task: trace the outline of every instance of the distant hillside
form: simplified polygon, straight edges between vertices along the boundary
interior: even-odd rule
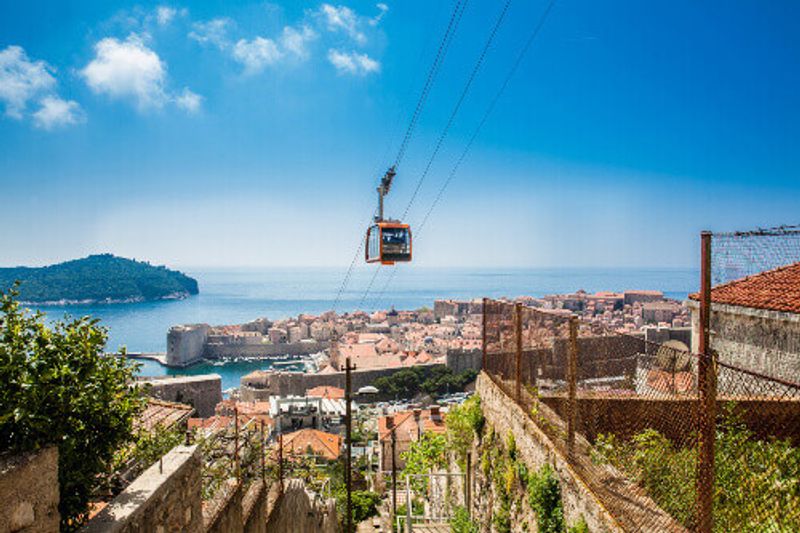
[[[83,303],[115,303],[184,298],[199,293],[197,281],[180,272],[168,269],[163,266],[153,266],[148,263],[122,258],[107,253],[39,268],[28,267],[0,268],[0,290],[7,291],[15,281],[21,281],[19,300],[31,303],[56,303],[60,304]]]

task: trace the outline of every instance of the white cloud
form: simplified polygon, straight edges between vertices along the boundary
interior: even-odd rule
[[[177,9],[167,6],[159,6],[156,10],[156,20],[160,26],[165,26],[169,24],[174,18],[178,13]]]
[[[342,52],[331,48],[328,53],[328,58],[331,64],[341,73],[364,75],[380,71],[380,63],[367,55],[354,52]]]
[[[266,66],[275,64],[283,55],[275,42],[271,39],[260,37],[256,37],[251,40],[240,39],[233,48],[233,58],[245,66],[245,73],[252,74],[257,73],[264,69]]]
[[[320,10],[326,21],[329,29],[335,31],[342,30],[360,45],[366,44],[367,37],[359,30],[359,23],[357,14],[347,6],[335,6],[328,4],[322,4]]]
[[[304,26],[298,30],[287,25],[283,30],[280,40],[281,47],[287,52],[301,59],[306,59],[309,57],[308,44],[318,36],[309,26]]]
[[[140,110],[161,107],[167,99],[164,87],[166,82],[166,66],[155,52],[146,46],[139,36],[132,34],[123,42],[114,38],[105,38],[95,44],[95,58],[80,72],[93,92],[119,99],[129,99],[135,102]]]
[[[18,46],[10,46],[0,52],[0,100],[4,103],[6,115],[16,119],[22,119],[29,100],[50,92],[55,88],[56,80],[51,73],[53,69],[45,61],[30,61],[24,49]]]
[[[369,20],[369,24],[372,26],[377,26],[381,21],[387,12],[388,12],[389,8],[387,4],[381,2],[376,4],[377,9],[378,8],[379,12],[376,16]]]
[[[203,97],[195,93],[188,88],[184,88],[181,94],[175,97],[175,103],[180,108],[191,114],[198,112],[202,103]]]
[[[85,116],[81,108],[77,102],[69,100],[69,101],[56,96],[48,96],[42,99],[40,109],[33,114],[34,124],[41,129],[50,130],[65,126],[77,124],[85,121]]]
[[[187,35],[192,39],[202,44],[211,44],[216,46],[221,49],[227,48],[230,44],[227,34],[228,30],[231,25],[231,20],[227,18],[217,18],[204,22],[197,22],[192,25],[192,31]]]

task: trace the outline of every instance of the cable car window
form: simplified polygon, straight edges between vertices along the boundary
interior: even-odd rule
[[[404,228],[383,228],[382,233],[382,239],[384,244],[392,244],[405,245],[408,240],[408,231]]]

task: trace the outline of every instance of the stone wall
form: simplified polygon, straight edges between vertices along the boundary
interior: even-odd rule
[[[149,468],[101,511],[83,530],[84,533],[141,533],[175,531],[190,533],[203,531],[201,499],[201,461],[198,446],[177,446],[156,463]]]
[[[515,438],[517,455],[526,465],[529,471],[538,469],[546,463],[552,467],[560,482],[565,522],[572,525],[584,518],[591,532],[635,530],[647,524],[658,524],[667,531],[686,531],[643,493],[638,487],[614,470],[594,464],[589,455],[590,445],[581,435],[576,435],[575,454],[568,460],[563,446],[558,445],[545,434],[526,412],[502,391],[483,371],[478,377],[477,388],[486,422],[502,438],[512,432]],[[477,476],[472,508],[477,515],[492,511],[494,490],[491,480],[480,480],[481,469],[477,466],[482,462],[476,459],[473,463],[473,473]],[[539,404],[538,414],[555,433],[566,434],[565,427],[545,404]]]
[[[323,501],[307,491],[303,482],[296,479],[286,480],[284,494],[275,500],[267,521],[266,530],[272,533],[339,533],[334,500]]]
[[[719,304],[712,304],[710,345],[718,354],[721,362],[769,376],[797,382],[800,374],[800,314],[755,309]],[[689,299],[688,304],[692,312],[692,349],[695,354],[698,350],[700,330],[698,302]],[[743,388],[735,382],[740,375],[724,368],[720,371],[719,390],[724,392],[726,387],[730,387],[732,392],[736,392],[735,387]],[[768,393],[771,384],[751,382],[748,390],[754,392],[761,390]]]
[[[322,351],[328,347],[329,343],[325,342],[296,342],[292,343],[263,344],[208,343],[204,346],[203,356],[208,359],[231,357],[264,357],[290,355],[308,355],[317,353]]]
[[[189,365],[197,361],[202,357],[203,351],[210,328],[209,324],[193,324],[191,325],[184,325],[174,326],[168,331],[167,338],[167,345],[166,362],[167,366],[181,367]]]
[[[446,366],[451,369],[454,373],[460,373],[469,370],[474,370],[479,371],[482,367],[482,350],[478,349],[471,350],[455,349],[447,350],[446,359]]]
[[[58,453],[56,447],[49,447],[42,450],[0,459],[0,532],[46,533],[59,531],[60,516],[58,510],[59,497],[58,474]]]
[[[269,373],[249,374],[241,379],[240,393],[242,401],[267,401],[270,396],[305,395],[306,390],[319,386],[331,386],[344,388],[345,372],[317,373],[277,372],[267,372]],[[356,391],[363,386],[372,385],[377,378],[391,375],[405,368],[384,368],[371,370],[354,370],[351,375],[353,388]],[[420,365],[429,370],[442,364],[433,365]]]
[[[582,516],[592,532],[611,532],[622,531],[613,518],[582,481],[576,477],[567,462],[561,455],[547,436],[538,429],[523,410],[510,400],[488,377],[484,372],[478,376],[477,391],[481,398],[481,406],[487,423],[503,438],[510,432],[514,435],[519,456],[531,470],[536,470],[545,464],[550,464],[554,469],[561,483],[565,520],[570,524],[576,523]],[[482,513],[491,512],[491,488],[480,482],[481,471],[478,457],[473,462],[474,476],[478,476],[477,485],[472,502],[473,511],[478,517]]]
[[[205,418],[214,415],[216,406],[222,399],[221,376],[217,374],[208,374],[206,375],[148,378],[139,382],[147,386],[149,395],[162,400],[182,403],[191,405],[195,408],[197,416]]]
[[[203,521],[206,532],[213,533],[238,533],[243,531],[242,502],[243,486],[232,478],[226,482],[217,492],[211,500],[203,503]]]

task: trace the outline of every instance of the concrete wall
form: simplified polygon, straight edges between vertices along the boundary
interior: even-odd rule
[[[178,446],[149,468],[101,511],[83,530],[84,533],[98,533],[102,532],[121,533],[162,533],[168,531],[180,531],[188,533],[203,531],[201,500],[201,461],[198,446]]]
[[[311,374],[292,372],[271,372],[264,376],[252,377],[244,376],[241,380],[240,394],[243,401],[267,401],[270,396],[304,395],[307,389],[319,386],[332,386],[344,388],[345,372],[321,373]],[[385,368],[372,370],[356,370],[352,372],[352,383],[354,391],[366,385],[372,385],[377,378],[392,375],[404,368]],[[429,370],[440,365],[420,365]]]
[[[59,531],[60,516],[58,510],[59,497],[58,474],[58,453],[56,447],[50,447],[39,451],[3,458],[0,463],[0,532],[46,533]]]
[[[307,492],[304,483],[300,480],[292,479],[286,481],[284,494],[275,501],[267,521],[266,530],[272,533],[338,533],[338,528],[334,500],[321,501],[313,495]]]
[[[146,387],[149,395],[162,400],[182,403],[192,405],[195,409],[198,417],[206,418],[214,415],[216,405],[222,400],[221,377],[217,374],[208,374],[206,375],[152,378],[138,382]]]

